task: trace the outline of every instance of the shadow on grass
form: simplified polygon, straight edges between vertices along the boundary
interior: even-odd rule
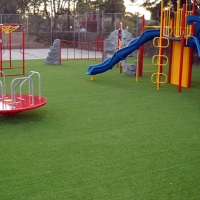
[[[11,123],[11,124],[15,123],[19,123],[24,124],[30,121],[39,121],[45,119],[47,115],[46,110],[39,110],[35,111],[29,111],[21,112],[13,116],[7,116],[1,115],[0,117],[1,123],[7,123],[5,124]]]

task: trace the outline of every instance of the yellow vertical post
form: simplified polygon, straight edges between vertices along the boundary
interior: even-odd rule
[[[161,65],[161,59],[162,49],[162,45],[163,29],[163,7],[164,3],[163,5],[163,0],[161,2],[161,26],[160,31],[159,46],[160,46],[159,49],[158,63],[159,67],[158,65],[157,81],[157,90],[161,89],[160,88],[160,81]]]
[[[90,80],[93,81],[94,81],[94,75],[91,75]]]

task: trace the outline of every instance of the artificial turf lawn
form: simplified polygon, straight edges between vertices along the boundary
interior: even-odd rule
[[[120,74],[116,67],[105,73],[96,76],[92,83],[89,76],[84,75],[91,62],[87,61],[68,61],[59,66],[44,65],[42,60],[26,61],[26,73],[32,70],[40,72],[42,79],[42,96],[46,97],[48,101],[44,107],[34,110],[21,113],[12,118],[0,116],[0,200],[14,200],[29,199],[33,200],[74,199],[133,199],[140,200],[148,199],[177,200],[200,199],[200,116],[200,67],[193,67],[192,87],[189,89],[183,88],[181,93],[177,92],[177,86],[167,84],[161,85],[160,91],[156,91],[156,85],[151,83],[150,78],[151,74],[146,72],[137,84],[135,78]],[[7,93],[9,90],[9,85],[13,77],[7,77]]]

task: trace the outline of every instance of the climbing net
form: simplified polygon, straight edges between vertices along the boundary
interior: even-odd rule
[[[19,25],[1,25],[2,32],[6,32],[4,33],[8,34],[18,29],[19,27]]]

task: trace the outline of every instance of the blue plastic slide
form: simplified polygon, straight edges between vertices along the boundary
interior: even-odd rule
[[[200,23],[200,16],[188,16],[187,19],[187,24],[191,25],[192,24],[195,22]]]
[[[187,46],[192,47],[197,53],[198,51],[198,55],[200,58],[200,45],[199,41],[197,37],[190,37],[188,41],[188,42]]]
[[[187,19],[187,24],[191,24],[190,25],[194,23],[195,22],[196,22],[195,29],[195,35],[189,38],[188,43],[186,46],[192,47],[194,50],[194,51],[198,52],[198,56],[200,57],[200,16],[188,16]]]
[[[160,30],[152,29],[154,30],[147,30],[142,33],[140,37],[135,38],[129,42],[127,46],[115,52],[113,56],[104,60],[104,61],[100,63],[95,65],[91,65],[88,69],[86,73],[86,75],[94,75],[102,73],[107,71],[110,69],[121,60],[125,60],[126,57],[141,46],[150,40],[151,40],[156,37],[160,36]]]

